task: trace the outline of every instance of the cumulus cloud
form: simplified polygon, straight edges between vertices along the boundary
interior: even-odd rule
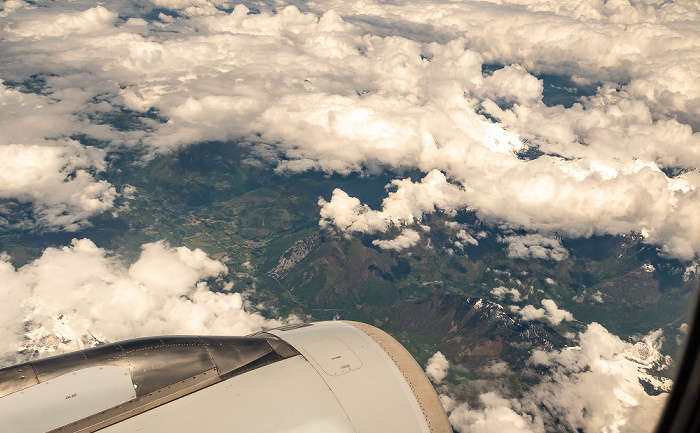
[[[478,240],[474,238],[471,234],[467,233],[464,229],[460,230],[459,230],[457,234],[457,238],[466,243],[472,245],[477,246],[479,245]]]
[[[344,232],[356,232],[373,233],[378,231],[382,232],[388,229],[388,223],[385,217],[378,212],[371,210],[368,206],[361,204],[360,200],[354,197],[350,197],[347,193],[339,189],[334,189],[330,203],[321,198],[318,203],[321,207],[320,213],[322,218],[319,223],[321,227],[325,228],[332,225]]]
[[[545,361],[534,355],[531,363],[550,367],[551,381],[542,383],[532,390],[536,398],[555,414],[565,419],[568,425],[588,431],[643,431],[652,428],[663,406],[666,395],[649,396],[640,382],[647,382],[663,390],[669,390],[670,380],[660,381],[646,372],[652,368],[667,365],[668,360],[659,353],[659,333],[652,333],[636,344],[623,342],[600,325],[593,322],[580,337],[580,347],[549,353]]]
[[[151,0],[151,2],[157,6],[170,9],[178,10],[178,13],[191,16],[216,14],[219,8],[226,8],[231,7],[232,3],[227,1],[217,0]]]
[[[457,231],[455,235],[458,240],[454,241],[454,246],[462,250],[468,245],[478,246],[479,242],[473,235],[466,230],[466,225],[460,224],[454,221],[448,221],[444,224],[450,228]],[[487,235],[485,232],[480,232],[475,235],[478,237],[483,237]]]
[[[514,288],[509,289],[500,285],[499,287],[493,288],[490,293],[499,301],[503,301],[506,297],[506,295],[510,295],[513,302],[520,302],[522,299],[520,292]]]
[[[487,392],[480,396],[481,404],[472,406],[458,402],[447,396],[441,397],[454,429],[459,432],[517,432],[540,433],[547,431],[615,432],[620,433],[647,432],[652,430],[661,411],[667,394],[652,396],[645,391],[642,382],[648,383],[660,390],[668,390],[671,381],[659,379],[649,374],[650,370],[668,365],[668,361],[659,351],[660,344],[658,332],[652,333],[635,344],[624,342],[595,322],[579,335],[579,346],[550,352],[535,349],[529,362],[543,379],[516,399],[504,398],[496,392]]]
[[[113,207],[117,193],[110,183],[97,179],[97,174],[106,170],[105,150],[82,145],[73,139],[63,137],[78,133],[81,129],[80,119],[70,112],[77,101],[57,102],[48,97],[20,92],[0,84],[0,103],[3,107],[4,116],[0,117],[0,177],[0,199],[11,200],[22,203],[31,203],[33,214],[30,220],[13,221],[13,215],[4,209],[0,210],[0,224],[10,228],[39,228],[74,231],[88,224],[88,219]],[[98,136],[105,130],[97,126],[93,132]]]
[[[446,377],[449,366],[449,362],[443,354],[439,351],[429,358],[428,363],[425,368],[426,374],[431,381],[435,384],[439,384]]]
[[[30,202],[34,210],[34,222],[19,221],[19,225],[75,231],[88,224],[88,219],[113,207],[114,201],[117,196],[115,188],[106,181],[96,180],[90,171],[97,167],[103,166],[104,153],[96,149],[85,148],[74,141],[55,145],[20,145],[14,144],[0,145],[0,199],[14,199],[20,202]],[[0,210],[0,217],[11,217],[7,212]],[[6,220],[4,224],[0,218],[0,225],[12,226]]]
[[[449,421],[456,431],[462,433],[536,433],[544,432],[542,421],[538,419],[534,419],[528,415],[517,412],[514,408],[520,408],[519,404],[512,400],[504,399],[494,392],[489,392],[479,395],[483,408],[473,408],[464,403],[460,404],[446,396],[441,396],[442,402],[449,414]]]
[[[5,300],[0,308],[0,357],[7,361],[19,361],[14,356],[20,351],[26,351],[28,357],[35,351],[51,353],[82,348],[98,341],[112,341],[143,336],[169,334],[209,334],[242,335],[259,330],[264,326],[275,326],[282,323],[247,311],[241,293],[212,292],[203,280],[224,274],[227,270],[223,264],[211,259],[200,249],[192,250],[185,247],[172,248],[161,242],[143,245],[139,260],[127,267],[116,257],[87,239],[80,239],[65,247],[46,249],[41,257],[17,269],[13,267],[6,255],[0,258],[0,278],[3,282],[0,292]]]
[[[603,295],[601,291],[597,290],[592,296],[591,294],[591,298],[595,301],[599,303],[604,303]]]
[[[544,308],[536,308],[532,305],[527,305],[521,308],[517,306],[511,306],[510,309],[520,315],[523,319],[527,321],[544,319],[554,325],[558,325],[563,321],[573,321],[574,319],[571,313],[558,307],[554,301],[550,299],[544,299],[541,303]]]
[[[379,247],[378,248],[398,251],[415,246],[420,240],[420,236],[417,231],[410,229],[404,229],[398,237],[388,240],[375,240],[371,243]]]
[[[27,6],[27,3],[21,0],[8,0],[3,3],[3,9],[4,10],[0,11],[0,16],[6,16],[8,12],[11,12],[17,9]]]
[[[17,84],[48,76],[41,93],[55,102],[32,108],[38,117],[61,105],[73,119],[68,129],[161,153],[208,140],[246,139],[277,155],[281,172],[313,170],[336,173],[418,170],[428,175],[422,181],[397,180],[398,192],[415,192],[412,204],[395,195],[378,214],[364,212],[360,202],[347,209],[374,220],[347,224],[349,230],[383,231],[382,220],[405,223],[437,208],[448,212],[469,207],[487,222],[572,237],[639,232],[667,256],[690,260],[700,249],[698,175],[695,169],[700,162],[700,106],[697,59],[700,39],[692,22],[700,17],[687,2],[666,2],[655,9],[642,2],[608,4],[527,0],[446,2],[439,0],[393,4],[328,0],[311,4],[278,6],[274,12],[262,6],[258,14],[232,2],[197,0],[158,0],[157,5],[178,12],[155,20],[144,20],[127,1],[80,9],[80,3],[39,8],[13,7],[6,10],[0,77]],[[598,91],[570,106],[544,104],[542,73],[568,77],[574,85],[599,86]],[[100,122],[100,113],[125,110],[137,113],[156,112],[160,118],[141,117],[141,127],[126,132]],[[424,185],[437,173],[444,178],[442,195],[428,196],[440,189]],[[49,138],[65,138],[75,133],[59,124]],[[534,249],[527,254],[557,260],[561,254]],[[519,153],[532,146],[542,154],[524,159]],[[484,63],[504,65],[487,75],[481,72]],[[386,28],[395,28],[397,36],[386,36]]]
[[[403,28],[438,22],[442,25],[434,30],[434,37],[453,38],[461,35],[468,39],[470,45],[490,63],[519,64],[529,70],[564,73],[584,80],[621,82],[625,76],[633,78],[627,86],[653,103],[664,96],[675,103],[665,110],[697,111],[697,69],[692,67],[697,61],[696,53],[698,42],[696,29],[686,23],[698,21],[700,13],[692,2],[674,1],[655,7],[646,2],[590,2],[564,1],[555,3],[537,0],[493,0],[484,2],[466,1],[458,4],[441,1],[432,1],[427,9],[424,2],[407,2],[400,5],[378,5],[376,1],[348,4],[337,1],[322,3],[348,14],[363,14],[387,27],[398,26]],[[669,52],[668,47],[684,55],[674,56]],[[683,65],[693,70],[682,71]]]
[[[459,186],[449,183],[444,174],[436,170],[429,172],[420,182],[413,182],[408,179],[393,180],[389,186],[396,189],[383,200],[381,210],[372,210],[357,199],[338,189],[334,191],[330,203],[323,199],[319,200],[321,219],[320,223],[322,227],[334,226],[344,232],[363,232],[367,233],[384,232],[393,224],[410,224],[420,221],[424,214],[432,212],[436,209],[454,210],[464,199],[464,192]]]
[[[542,98],[543,89],[542,80],[539,80],[529,73],[523,68],[516,64],[511,66],[510,65],[496,71],[491,75],[485,78],[483,82],[483,97],[495,100],[502,100],[506,102],[534,103]]]
[[[568,252],[557,239],[553,239],[547,238],[539,234],[529,234],[522,236],[507,236],[502,239],[503,242],[508,244],[508,257],[526,259],[530,258],[539,259],[547,259],[556,261],[560,261],[568,257]]]
[[[72,34],[81,34],[99,32],[114,25],[117,18],[117,13],[110,11],[102,6],[97,6],[81,12],[65,13],[54,15],[52,21],[47,21],[45,15],[40,13],[38,17],[26,19],[18,22],[10,26],[8,33],[18,38],[42,39],[48,37],[53,37],[66,38]]]

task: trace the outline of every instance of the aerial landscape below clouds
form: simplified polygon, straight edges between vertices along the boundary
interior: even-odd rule
[[[0,240],[3,305],[0,356],[7,361],[120,339],[158,333],[246,333],[292,321],[339,317],[369,321],[394,333],[424,365],[440,349],[441,379],[436,380],[456,430],[521,431],[638,431],[638,414],[658,411],[665,387],[647,372],[671,365],[697,284],[700,246],[700,7],[695,1],[607,0],[409,1],[405,2],[160,0],[48,2],[11,0],[2,4],[0,52]],[[607,390],[580,385],[597,383],[599,374],[614,374],[620,385]],[[627,362],[640,343],[649,350],[632,365]],[[437,318],[447,312],[456,316],[449,327]],[[555,405],[555,389],[573,393]],[[498,336],[484,330],[501,322]]]

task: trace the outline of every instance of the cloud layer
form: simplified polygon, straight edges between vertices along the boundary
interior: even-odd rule
[[[0,308],[0,360],[7,364],[34,355],[34,351],[53,353],[83,348],[99,341],[113,341],[144,336],[174,334],[243,335],[268,327],[279,326],[282,322],[264,319],[260,314],[246,311],[245,302],[240,293],[212,292],[203,280],[224,274],[227,270],[223,264],[208,258],[204,252],[183,247],[172,248],[161,242],[143,245],[139,260],[127,267],[117,258],[87,239],[80,239],[65,247],[47,249],[40,258],[17,269],[12,266],[7,255],[0,260],[0,294],[5,301]]]
[[[195,142],[241,138],[262,144],[255,148],[278,159],[279,171],[317,170],[338,173],[419,170],[427,174],[422,181],[397,180],[383,208],[372,213],[337,192],[322,212],[322,219],[345,230],[383,231],[387,221],[405,223],[437,208],[448,212],[470,206],[484,221],[569,237],[638,232],[668,256],[691,260],[700,249],[700,200],[698,196],[700,152],[700,75],[700,35],[695,25],[700,15],[694,2],[634,3],[509,1],[503,2],[404,2],[400,4],[324,1],[254,11],[242,5],[199,0],[155,2],[172,11],[147,20],[137,16],[131,3],[112,2],[107,6],[35,8],[16,2],[5,10],[0,76],[7,84],[43,79],[39,97],[50,98],[51,103],[23,105],[23,110],[54,125],[6,142],[20,146],[35,146],[34,140],[62,140],[79,133],[128,146],[144,146],[154,153],[170,151]],[[564,76],[577,86],[599,87],[596,92],[572,105],[545,105],[540,73]],[[101,203],[89,213],[79,198],[63,211],[79,222],[111,206],[109,186],[89,177],[84,180],[97,190],[88,197]],[[142,118],[128,130],[105,120],[105,114],[125,110]],[[17,199],[32,200],[40,210],[52,206],[26,188],[4,193]],[[506,65],[489,74],[482,73],[482,64]],[[536,147],[535,157],[522,158],[522,151]],[[64,150],[61,161],[71,164],[74,156]]]
[[[523,307],[511,306],[510,309],[521,316],[523,320],[527,321],[544,319],[548,321],[553,325],[557,325],[564,321],[573,321],[574,319],[571,313],[558,307],[554,301],[550,299],[545,299],[541,301],[543,308],[536,308],[532,305],[527,305]],[[515,296],[513,301],[516,301]]]
[[[96,174],[106,169],[104,150],[85,146],[68,137],[81,131],[80,121],[71,112],[75,106],[71,103],[57,102],[45,96],[24,93],[5,87],[0,82],[0,104],[4,108],[0,120],[0,200],[14,200],[20,203],[30,203],[34,210],[34,220],[14,222],[10,211],[0,204],[0,228],[44,228],[52,230],[75,231],[88,223],[88,219],[111,208],[117,195],[115,189],[107,181],[96,179]]]
[[[431,0],[392,2],[327,0],[251,7],[220,0],[115,1],[96,6],[90,1],[28,3],[14,0],[3,3],[0,37],[0,228],[79,231],[91,218],[112,208],[119,194],[102,176],[110,170],[107,153],[136,149],[151,157],[209,140],[243,140],[285,174],[315,170],[327,173],[423,173],[421,179],[405,177],[391,181],[380,209],[372,209],[340,189],[319,200],[321,225],[349,233],[383,233],[400,226],[398,237],[373,241],[378,248],[398,250],[416,245],[421,237],[415,226],[428,213],[470,208],[485,222],[528,234],[502,237],[510,258],[561,261],[569,255],[556,238],[639,232],[665,255],[690,261],[700,250],[700,13],[693,0],[661,1]],[[211,292],[203,280],[219,276],[226,268],[200,252],[158,243],[145,245],[138,261],[129,266],[85,238],[63,248],[49,248],[36,260],[15,270],[6,256],[1,261],[0,351],[8,362],[18,350],[78,348],[93,342],[162,333],[207,333],[244,334],[274,323],[247,311],[241,294]],[[633,432],[647,430],[663,399],[645,394],[639,380],[652,381],[645,369],[658,361],[652,337],[639,345],[626,344],[594,323],[580,336],[580,348],[553,352],[534,352],[529,367],[546,379],[517,401],[492,393],[483,394],[478,408],[445,400],[457,431],[538,432],[550,427],[548,416],[558,418],[572,430]],[[515,309],[525,320],[546,320],[555,325],[574,317],[546,299],[540,308],[530,305]],[[551,77],[566,79],[558,92],[579,95],[558,105],[545,95]],[[449,364],[436,353],[427,367],[436,384],[444,378]],[[477,236],[454,226],[454,247],[478,246]],[[497,287],[493,296],[520,301],[518,290]],[[31,218],[16,220],[13,205],[30,206]]]
[[[652,369],[666,366],[668,361],[658,351],[660,346],[659,333],[653,333],[634,344],[624,342],[597,323],[592,323],[579,336],[579,345],[559,351],[548,352],[535,349],[529,363],[534,369],[529,373],[541,377],[541,382],[529,389],[520,398],[505,398],[495,391],[486,392],[480,395],[480,404],[472,406],[457,402],[445,395],[441,396],[453,426],[457,432],[486,433],[512,432],[531,433],[570,431],[624,433],[652,431],[665,402],[666,394],[651,396],[645,392],[642,382],[647,382],[661,389],[668,389],[670,381],[660,382],[647,372]]]
[[[522,236],[507,236],[502,239],[503,242],[508,244],[508,257],[526,259],[530,258],[539,259],[544,259],[556,261],[560,261],[568,257],[568,252],[557,239],[550,239],[538,234],[529,234]]]
[[[446,377],[449,366],[449,362],[446,358],[442,353],[438,351],[434,355],[429,358],[428,363],[425,368],[426,374],[431,381],[435,384],[439,384]]]

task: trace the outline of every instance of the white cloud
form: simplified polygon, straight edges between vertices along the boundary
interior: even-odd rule
[[[544,308],[536,308],[532,305],[527,305],[521,308],[517,306],[511,306],[510,309],[520,315],[523,319],[527,321],[544,319],[555,325],[559,324],[563,321],[573,321],[574,319],[572,314],[565,310],[559,309],[554,301],[550,299],[544,299],[541,303]]]
[[[529,363],[545,371],[536,371],[543,379],[516,399],[505,399],[495,392],[488,392],[480,395],[481,403],[476,408],[444,396],[440,397],[449,413],[449,418],[455,430],[461,432],[524,432],[567,431],[631,433],[652,431],[663,407],[666,395],[649,396],[639,381],[646,381],[663,390],[668,390],[671,381],[660,381],[647,372],[667,364],[668,360],[659,353],[658,333],[651,334],[635,344],[624,342],[597,323],[592,323],[580,336],[580,346],[551,352],[534,350]]]
[[[471,233],[467,231],[467,226],[463,224],[460,224],[455,221],[446,221],[445,225],[450,228],[457,231],[455,236],[458,240],[454,241],[453,245],[463,251],[466,245],[478,246],[479,242]],[[482,238],[488,235],[484,232],[479,232],[475,236]]]
[[[396,238],[388,240],[373,240],[372,244],[377,246],[382,249],[393,250],[399,251],[416,245],[420,240],[420,236],[417,231],[410,229],[404,229]]]
[[[0,278],[4,281],[0,293],[6,301],[0,309],[0,357],[6,361],[15,361],[15,354],[22,349],[51,352],[78,349],[90,344],[92,337],[105,342],[151,335],[176,334],[210,334],[241,335],[257,331],[262,327],[280,325],[279,321],[267,320],[258,314],[247,312],[241,293],[211,292],[203,279],[219,276],[227,271],[224,265],[209,258],[199,249],[192,251],[185,247],[171,248],[161,242],[144,245],[139,259],[128,267],[107,251],[99,248],[88,239],[73,240],[72,246],[46,249],[41,257],[17,269],[13,267],[4,255],[0,261]]]
[[[511,289],[501,286],[492,289],[490,293],[499,301],[503,301],[506,297],[506,295],[511,295],[512,302],[521,302],[522,298],[519,291],[513,288]]]
[[[502,99],[508,102],[531,103],[535,103],[542,98],[543,87],[542,81],[529,74],[526,70],[518,65],[514,65],[505,67],[496,71],[491,75],[485,78],[483,82],[484,96],[495,100]]]
[[[697,277],[700,273],[700,262],[694,261],[690,265],[685,268],[683,275],[683,279],[684,281],[688,281],[692,278]]]
[[[68,231],[74,231],[88,224],[87,219],[111,208],[117,195],[115,189],[107,182],[102,180],[98,181],[87,171],[103,166],[104,153],[96,149],[86,148],[74,142],[65,142],[54,145],[22,145],[12,144],[0,145],[0,198],[15,199],[21,202],[32,202],[35,220],[31,225],[51,229],[62,229]]]
[[[618,2],[613,3],[568,1],[555,3],[535,0],[494,1],[488,2],[466,1],[458,4],[440,1],[424,2],[405,2],[400,5],[379,5],[375,1],[347,4],[337,1],[324,3],[347,15],[363,14],[387,26],[407,27],[439,22],[440,26],[434,30],[434,35],[449,38],[464,36],[472,49],[480,53],[487,62],[506,64],[518,63],[529,70],[535,69],[568,74],[595,81],[620,81],[626,75],[634,78],[628,86],[654,103],[663,96],[673,103],[669,108],[687,112],[698,108],[694,103],[698,99],[696,57],[698,42],[696,29],[690,23],[700,20],[700,14],[692,2],[682,1],[667,2],[657,8],[645,2],[634,3]]]
[[[532,305],[527,305],[522,308],[515,306],[510,307],[511,311],[515,312],[521,315],[522,319],[527,321],[543,319],[546,315],[546,311],[542,308],[537,308]]]
[[[571,313],[563,309],[559,309],[553,300],[549,299],[545,299],[541,302],[546,311],[546,317],[552,324],[556,325],[564,321],[573,321],[574,319]]]
[[[624,432],[647,431],[653,427],[663,406],[666,395],[654,396],[647,395],[639,380],[651,382],[667,390],[670,382],[659,382],[646,371],[667,362],[658,351],[658,341],[651,336],[636,344],[626,343],[596,323],[588,326],[586,331],[580,335],[580,347],[549,353],[551,382],[544,382],[532,389],[533,397],[556,416],[560,416],[570,426],[588,431],[615,431]]]
[[[497,376],[501,376],[510,373],[511,371],[507,363],[503,361],[499,361],[487,367],[482,368],[481,371],[487,374]]]
[[[568,257],[568,252],[557,239],[553,239],[547,238],[539,234],[529,234],[522,236],[508,236],[503,238],[502,241],[508,244],[508,257],[513,258],[519,258],[526,259],[530,258],[539,259],[547,259],[556,261],[560,261]]]
[[[51,21],[46,20],[46,13],[39,12],[37,18],[24,20],[18,22],[7,29],[9,34],[21,38],[42,39],[48,37],[56,37],[65,38],[75,33],[80,34],[99,32],[113,26],[117,18],[117,14],[109,10],[102,6],[97,6],[81,12],[61,13],[53,16]]]
[[[465,243],[470,245],[477,246],[479,245],[479,241],[466,230],[466,226],[458,223],[454,221],[446,221],[445,225],[452,229],[457,230],[456,236],[459,240],[455,242],[455,246],[463,248]],[[484,235],[486,233],[480,233],[476,236]]]
[[[429,358],[428,363],[425,368],[426,374],[431,381],[435,384],[439,384],[446,377],[449,366],[449,362],[443,354],[439,351]]]
[[[591,298],[595,301],[599,303],[604,303],[603,295],[601,291],[597,290],[592,296],[591,294]]]
[[[0,84],[0,104],[5,115],[0,118],[0,198],[32,204],[34,219],[10,224],[30,229],[39,228],[74,231],[88,224],[88,219],[113,207],[117,193],[110,183],[96,178],[97,174],[106,170],[105,150],[84,146],[72,139],[66,137],[86,130],[98,137],[103,137],[107,130],[99,126],[84,128],[80,118],[70,111],[83,102],[84,96],[71,96],[63,101],[56,101],[50,97],[20,92]]]
[[[467,243],[472,245],[477,246],[479,245],[478,240],[473,237],[473,236],[462,229],[457,233],[457,237],[461,240]]]
[[[373,233],[379,231],[385,231],[388,227],[387,221],[378,212],[371,210],[368,206],[361,204],[360,200],[354,197],[350,197],[347,193],[339,189],[335,189],[330,203],[320,198],[318,203],[321,207],[321,218],[320,223],[321,227],[327,227],[332,224],[344,232],[356,232]]]
[[[516,412],[513,407],[518,407],[517,403],[503,398],[493,391],[479,395],[483,408],[473,408],[465,403],[460,404],[449,400],[449,397],[442,397],[442,401],[449,413],[449,420],[454,429],[460,433],[543,433],[544,429],[541,420],[532,418],[528,415]]]
[[[211,15],[218,12],[217,7],[230,7],[232,2],[217,0],[151,0],[152,3],[158,6],[170,9],[176,9],[187,15]]]
[[[443,173],[434,170],[429,173],[419,182],[412,182],[408,179],[396,180],[392,181],[390,185],[396,189],[383,200],[381,211],[371,210],[356,198],[348,196],[344,191],[336,189],[330,202],[319,199],[321,219],[320,223],[323,228],[332,225],[345,232],[364,232],[369,233],[386,231],[391,224],[408,224],[420,221],[424,214],[432,212],[437,208],[451,210],[460,206],[464,199],[464,192],[459,186],[449,183]]]
[[[6,0],[3,4],[3,9],[0,13],[0,17],[5,17],[8,13],[21,8],[27,6],[27,3],[21,0]]]

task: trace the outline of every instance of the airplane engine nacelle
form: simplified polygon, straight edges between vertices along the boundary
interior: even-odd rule
[[[204,337],[184,336],[135,339],[34,361],[0,370],[0,433],[77,432],[164,432],[359,433],[452,433],[451,427],[434,389],[418,364],[398,342],[381,330],[363,323],[335,321],[292,325],[243,337]]]

